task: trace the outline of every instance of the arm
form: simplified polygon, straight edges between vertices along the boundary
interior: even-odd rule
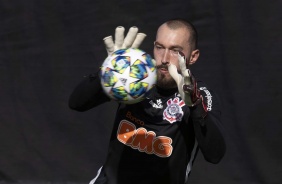
[[[168,66],[168,70],[171,75],[177,83],[179,93],[187,106],[189,106],[191,114],[190,118],[193,122],[195,134],[197,140],[200,148],[204,156],[207,161],[213,163],[217,163],[221,160],[225,153],[226,149],[225,142],[223,137],[220,116],[219,104],[214,94],[207,90],[207,88],[203,86],[198,88],[198,83],[186,65],[187,62],[183,53],[179,52],[178,58],[181,71],[181,74],[179,74],[175,65],[171,64]],[[212,97],[208,96],[212,94]]]
[[[74,110],[81,111],[85,111],[97,106],[107,101],[110,101],[110,98],[104,93],[100,83],[100,79],[98,76],[98,72],[85,78],[74,90],[71,95],[69,99],[69,107]],[[125,38],[124,33],[125,29],[121,26],[118,26],[115,31],[115,43],[113,40],[112,36],[108,36],[103,39],[108,55],[110,55],[117,50],[121,49],[130,48],[138,48],[146,36],[146,34],[142,33],[138,33],[138,28],[134,26],[130,28]]]
[[[200,91],[205,107],[200,103],[194,107],[190,107],[191,114],[191,118],[193,122],[195,134],[197,140],[201,151],[204,157],[207,161],[215,164],[219,162],[225,154],[226,148],[225,142],[223,134],[223,128],[221,122],[220,116],[221,114],[219,105],[218,100],[215,94],[211,91],[210,91],[205,87],[199,87]]]
[[[85,111],[97,106],[108,101],[110,101],[110,98],[105,95],[102,88],[100,83],[100,79],[97,74],[93,74],[93,75],[88,76],[80,83],[79,83],[71,94],[69,100],[69,107],[74,110],[79,111]]]

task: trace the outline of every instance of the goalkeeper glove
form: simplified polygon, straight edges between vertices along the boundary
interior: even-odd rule
[[[134,48],[138,48],[146,37],[146,34],[142,33],[138,33],[138,28],[134,26],[130,28],[125,38],[124,39],[124,34],[125,28],[121,26],[118,26],[115,30],[115,43],[113,40],[112,36],[108,36],[103,39],[108,55],[110,55],[114,52],[121,49]]]
[[[181,74],[178,73],[177,68],[175,65],[170,63],[168,67],[168,70],[173,79],[176,81],[178,88],[179,93],[181,97],[187,106],[192,107],[196,106],[199,104],[201,104],[205,113],[201,116],[205,116],[207,111],[206,105],[204,104],[202,94],[201,96],[200,91],[197,87],[197,82],[195,78],[192,74],[190,70],[186,68],[187,61],[183,53],[179,51],[178,58],[179,64],[181,72]]]

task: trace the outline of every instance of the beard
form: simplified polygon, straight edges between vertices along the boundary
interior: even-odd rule
[[[166,75],[160,72],[159,69],[166,69],[167,71],[167,66],[165,65],[158,65],[157,67],[156,65],[157,71],[157,81],[156,85],[161,88],[166,89],[174,88],[178,86],[177,85],[175,81],[171,76],[172,75]]]

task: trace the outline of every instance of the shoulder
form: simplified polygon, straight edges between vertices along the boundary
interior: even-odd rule
[[[214,93],[214,92],[211,88],[210,86],[209,86],[204,82],[200,80],[197,80],[197,87],[200,91],[204,91],[212,93]]]
[[[210,88],[205,82],[201,80],[197,80],[197,85],[198,89],[202,90],[199,88],[204,88],[209,89]]]

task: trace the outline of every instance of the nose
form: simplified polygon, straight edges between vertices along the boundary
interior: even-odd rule
[[[170,54],[168,49],[165,49],[165,51],[162,58],[162,64],[164,64],[164,65],[169,63],[170,61]]]

